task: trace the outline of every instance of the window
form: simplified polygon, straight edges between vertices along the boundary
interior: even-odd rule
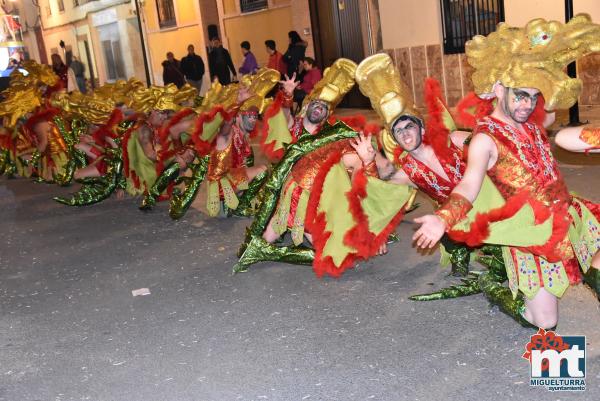
[[[162,28],[176,26],[176,20],[174,7],[173,0],[156,0],[157,9],[158,13],[159,25]]]
[[[476,35],[486,35],[494,31],[498,23],[504,21],[504,0],[440,0],[441,4],[444,41],[444,54],[464,53],[465,49],[465,43]]]
[[[57,0],[57,3],[59,12],[64,12],[65,10],[64,1],[62,0]]]
[[[242,13],[245,13],[259,10],[266,9],[268,6],[268,1],[266,0],[240,0],[240,8]]]

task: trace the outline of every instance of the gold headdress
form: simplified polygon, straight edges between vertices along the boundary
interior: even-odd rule
[[[587,54],[600,51],[600,25],[592,23],[589,14],[580,14],[565,24],[555,21],[548,22],[542,19],[534,19],[523,28],[513,28],[504,23],[499,24],[496,31],[486,37],[476,36],[466,43],[466,53],[469,63],[476,69],[472,77],[476,93],[482,97],[493,97],[494,85],[498,82],[507,87],[520,88],[538,88],[544,97],[546,110],[569,108],[577,101],[582,85],[581,80],[569,78],[564,71],[568,64]]]
[[[138,88],[129,94],[131,99],[128,103],[129,106],[138,111],[146,113],[153,110],[166,111],[179,111],[182,107],[181,103],[192,100],[196,93],[195,89],[186,83],[180,90],[173,83],[163,87],[153,86],[146,88]]]
[[[91,95],[85,94],[76,91],[69,94],[62,92],[56,93],[51,100],[51,106],[59,108],[70,115],[82,118],[91,123],[97,125],[105,124],[109,119],[116,105],[114,100],[103,96],[95,92]]]
[[[344,58],[340,58],[333,63],[330,67],[326,68],[323,74],[323,78],[316,84],[310,94],[306,96],[303,102],[303,111],[309,103],[314,100],[321,100],[327,102],[330,106],[330,111],[332,111],[342,99],[346,93],[350,91],[355,84],[354,77],[357,66],[353,61]]]
[[[393,159],[394,151],[399,145],[391,134],[391,126],[400,116],[409,115],[423,120],[414,103],[410,91],[402,79],[398,70],[394,65],[388,54],[380,53],[369,57],[362,61],[356,69],[355,78],[361,92],[370,99],[372,107],[383,120],[385,127],[381,132],[381,142],[388,158]]]
[[[216,78],[212,83],[208,91],[205,93],[200,106],[196,107],[195,110],[198,113],[206,112],[214,105],[218,104],[218,100],[223,90],[223,87]]]
[[[261,114],[273,99],[266,99],[266,96],[279,81],[280,79],[280,73],[275,70],[267,68],[261,68],[255,75],[249,76],[252,78],[247,86],[252,94],[252,96],[243,103],[240,110],[247,110],[253,107],[259,108],[258,109]]]
[[[108,83],[94,90],[94,92],[99,98],[112,99],[117,104],[131,104],[131,93],[146,88],[145,84],[135,78],[131,78],[127,81],[119,80],[113,83]]]
[[[11,73],[10,86],[11,88],[22,89],[35,85],[44,85],[50,87],[56,85],[59,79],[50,66],[41,64],[31,60],[23,61],[21,69],[27,71],[27,76],[17,69],[12,75]]]
[[[7,94],[5,91],[4,95],[6,96],[4,101],[0,103],[0,117],[4,118],[3,125],[9,127],[13,127],[17,124],[18,119],[35,110],[35,109],[43,104],[41,91],[35,85],[30,87],[16,91],[12,91]]]

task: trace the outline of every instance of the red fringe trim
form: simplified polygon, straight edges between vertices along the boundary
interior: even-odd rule
[[[127,149],[129,140],[131,139],[131,136],[134,131],[140,127],[135,124],[123,133],[121,144],[122,149],[123,169],[124,174],[126,178],[131,178],[136,188],[140,188],[140,182],[139,178],[134,171],[130,171],[128,152]],[[134,115],[127,120],[133,120],[133,117],[137,117],[137,115]]]
[[[464,126],[473,129],[476,127],[478,120],[492,113],[493,109],[493,99],[482,99],[473,92],[469,92],[464,98],[460,100],[456,107],[457,121]]]
[[[94,139],[95,143],[101,146],[105,146],[106,143],[105,140],[106,137],[114,138],[118,137],[114,130],[115,126],[122,122],[124,118],[124,114],[119,108],[115,108],[112,112],[107,122],[101,126],[96,130],[92,136]]]
[[[186,108],[178,112],[171,118],[167,124],[162,127],[159,131],[159,141],[161,148],[157,155],[156,172],[158,176],[164,170],[164,162],[168,159],[173,156],[181,150],[179,146],[173,149],[169,149],[169,143],[168,141],[170,129],[172,127],[178,123],[186,117],[194,113],[194,111],[190,108]]]
[[[313,264],[313,269],[318,278],[326,274],[335,277],[340,277],[345,270],[352,268],[356,259],[356,255],[348,254],[339,266],[335,265],[330,255],[323,258],[323,250],[332,232],[326,231],[326,214],[317,212],[320,199],[323,189],[324,182],[328,172],[340,160],[343,155],[341,151],[337,151],[330,154],[327,159],[322,165],[314,181],[307,207],[307,211],[305,224],[307,231],[313,236],[313,245],[315,249],[315,256]]]
[[[339,117],[332,114],[329,118],[328,121],[330,125],[334,125],[337,121],[341,121],[353,130],[359,132],[364,132],[365,128],[367,124],[367,121],[365,116],[361,114],[357,114],[355,115]]]
[[[37,139],[35,136],[33,129],[36,124],[43,121],[49,121],[59,114],[61,110],[57,108],[48,106],[39,109],[33,115],[29,117],[24,125],[24,131],[29,137],[29,138],[33,143],[37,143]]]
[[[389,236],[395,229],[404,217],[405,211],[404,207],[397,213],[383,230],[377,236],[370,231],[368,217],[363,211],[361,201],[367,197],[366,187],[368,178],[364,171],[361,168],[355,175],[352,188],[346,195],[350,204],[350,212],[357,222],[356,226],[351,229],[345,236],[345,243],[357,249],[357,255],[364,259],[371,257],[377,254],[378,250],[387,240]]]
[[[432,146],[436,155],[449,154],[449,142],[450,131],[444,124],[442,117],[443,108],[447,106],[443,99],[439,82],[432,78],[427,78],[425,82],[424,95],[425,93],[425,101],[427,106],[429,117],[426,123],[426,133],[423,139],[424,143]]]
[[[284,103],[284,96],[282,92],[278,92],[274,101],[265,111],[263,115],[263,120],[262,129],[257,132],[259,136],[259,144],[262,151],[270,161],[278,161],[283,157],[284,149],[274,150],[275,142],[267,143],[266,142],[269,130],[269,120],[279,113]]]
[[[200,156],[204,156],[209,154],[212,147],[212,143],[205,141],[200,138],[203,132],[203,125],[213,120],[219,112],[227,122],[233,117],[220,105],[214,107],[211,111],[206,113],[202,113],[196,120],[195,127],[191,137],[191,139],[197,152]]]

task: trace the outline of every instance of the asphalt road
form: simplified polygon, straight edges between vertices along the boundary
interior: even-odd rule
[[[454,300],[418,303],[406,299],[412,294],[427,291],[456,282],[438,264],[438,255],[418,255],[409,242],[415,225],[404,221],[397,230],[403,241],[392,246],[388,255],[365,262],[339,279],[316,279],[310,268],[269,262],[253,266],[246,274],[230,274],[248,219],[210,219],[192,209],[181,222],[170,221],[165,204],[148,213],[138,212],[136,199],[110,199],[101,204],[84,208],[71,208],[52,202],[51,197],[73,189],[1,178],[0,191],[0,400],[510,400],[600,400],[600,307],[591,290],[581,285],[569,289],[561,302],[560,335],[587,335],[587,390],[583,393],[554,393],[529,386],[529,364],[521,356],[532,332],[495,309],[480,295]],[[563,168],[571,189],[600,202],[599,165],[567,166]],[[150,295],[133,297],[131,290],[149,288]],[[413,216],[429,211],[427,201],[421,200],[422,207]]]

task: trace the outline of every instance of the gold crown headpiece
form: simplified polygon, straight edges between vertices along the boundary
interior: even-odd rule
[[[308,104],[314,100],[322,100],[330,105],[330,112],[333,110],[346,94],[351,90],[355,83],[354,79],[355,71],[357,67],[356,63],[348,59],[340,58],[333,63],[330,67],[326,68],[320,81],[316,83],[312,91],[305,98],[303,102],[303,110],[305,110]]]
[[[4,101],[0,103],[0,117],[4,118],[3,125],[14,128],[19,118],[23,117],[28,113],[32,112],[37,108],[43,104],[42,95],[40,89],[36,86],[33,86],[16,91],[12,91],[7,94],[5,91],[4,95],[6,96]]]
[[[113,99],[107,98],[95,92],[91,94],[83,94],[76,91],[69,94],[63,92],[55,93],[50,101],[51,105],[60,109],[72,116],[82,118],[91,123],[97,125],[105,124],[109,119],[117,103]]]
[[[215,105],[218,104],[219,97],[220,97],[224,87],[219,82],[216,78],[212,83],[211,86],[205,94],[200,105],[194,109],[198,113],[206,112]]]
[[[10,83],[10,88],[24,89],[36,85],[43,85],[51,87],[57,84],[59,79],[50,66],[38,63],[32,60],[27,60],[22,63],[21,69],[27,71],[27,76],[18,69],[11,74]]]
[[[394,65],[389,55],[381,53],[367,58],[360,63],[356,70],[355,78],[361,92],[370,99],[373,108],[384,122],[385,128],[380,132],[382,144],[388,158],[392,159],[395,150],[399,145],[391,134],[391,128],[394,122],[401,116],[408,115],[423,120],[415,105],[410,91],[402,79],[398,70]]]
[[[131,99],[127,105],[138,111],[146,113],[153,110],[166,111],[179,111],[182,107],[181,103],[193,100],[196,94],[196,89],[187,84],[179,90],[174,84],[170,84],[162,87],[156,86],[152,86],[148,88],[139,87],[129,94]]]
[[[486,37],[476,36],[466,43],[466,53],[469,63],[476,69],[472,77],[476,94],[487,99],[493,97],[494,85],[499,82],[506,87],[539,89],[544,97],[546,110],[570,108],[577,100],[582,86],[580,79],[569,78],[564,69],[568,64],[585,55],[600,51],[600,25],[592,23],[590,16],[586,14],[579,14],[565,24],[555,21],[547,21],[543,19],[534,19],[523,28],[511,27],[504,23],[499,24],[496,31]]]
[[[243,103],[240,110],[247,110],[255,106],[261,114],[267,106],[271,103],[272,99],[267,99],[266,96],[279,81],[280,79],[280,73],[275,70],[267,68],[261,68],[255,75],[251,75],[250,82],[246,85],[252,94],[252,96]]]

